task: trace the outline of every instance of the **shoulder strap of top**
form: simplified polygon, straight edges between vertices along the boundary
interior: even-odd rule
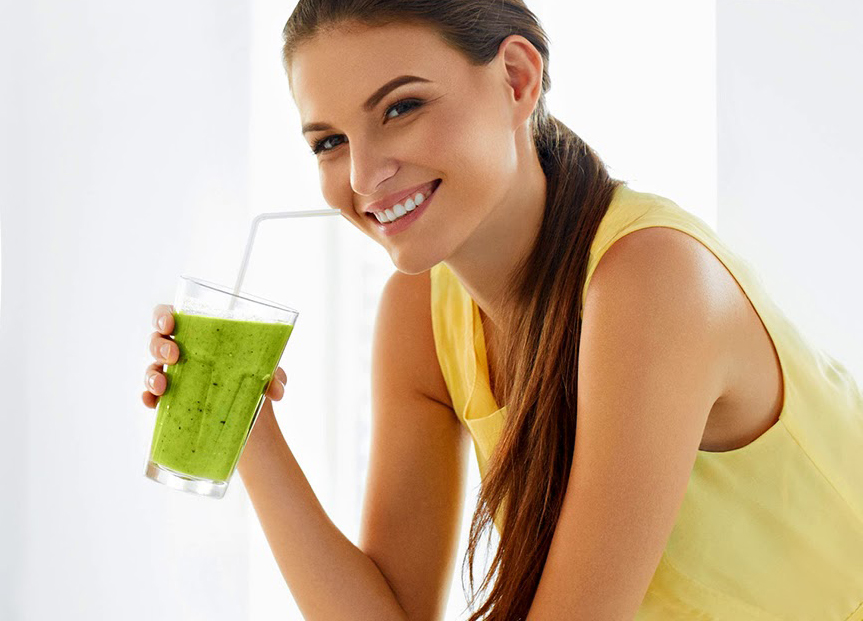
[[[600,260],[613,244],[626,235],[640,229],[652,227],[672,228],[686,233],[697,240],[721,260],[736,279],[741,280],[745,291],[756,290],[756,296],[763,285],[758,275],[746,261],[742,259],[720,240],[709,225],[696,215],[685,210],[669,199],[658,195],[633,190],[624,184],[615,189],[612,201],[591,245],[585,281],[582,291],[582,308],[591,278]]]
[[[431,290],[431,312],[435,345],[438,361],[453,404],[454,411],[461,417],[465,409],[469,396],[469,391],[474,380],[476,371],[476,363],[472,343],[473,327],[472,306],[470,298],[448,266],[441,262],[430,269]]]

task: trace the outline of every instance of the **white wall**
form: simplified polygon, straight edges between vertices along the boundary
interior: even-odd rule
[[[741,0],[721,0],[717,9],[718,144],[719,233],[758,269],[770,293],[786,314],[814,343],[845,364],[863,388],[863,329],[861,325],[863,250],[859,237],[863,226],[863,201],[859,188],[863,163],[863,80],[860,69],[863,47],[863,5],[853,0],[838,0],[827,3],[810,0],[751,2]]]
[[[205,1],[128,3],[94,0],[73,3],[43,0],[4,4],[2,31],[12,36],[4,43],[3,118],[2,263],[2,325],[0,331],[0,389],[5,443],[1,456],[4,482],[0,530],[0,618],[11,621],[63,619],[190,620],[248,618],[248,547],[244,500],[237,491],[219,502],[175,492],[142,477],[154,415],[141,404],[152,305],[172,300],[175,278],[190,266],[204,278],[222,279],[239,259],[243,234],[233,230],[246,226],[248,140],[249,10],[244,4]]]
[[[0,362],[0,386],[19,386],[23,384],[23,365],[15,364],[15,352],[23,351],[24,336],[19,329],[13,330],[8,318],[10,292],[24,292],[23,273],[14,274],[9,260],[12,243],[9,234],[9,212],[17,197],[10,184],[18,173],[14,166],[16,159],[7,145],[11,145],[12,131],[20,109],[20,99],[9,96],[17,90],[17,74],[13,73],[12,53],[18,42],[11,20],[0,20]],[[0,472],[6,473],[4,491],[0,504],[0,619],[11,619],[18,608],[13,599],[20,585],[20,567],[25,554],[25,547],[21,538],[24,522],[23,504],[28,489],[22,465],[26,455],[27,426],[24,417],[13,415],[13,410],[5,405],[12,402],[6,391],[0,411],[0,422],[4,430],[4,440],[0,454]]]

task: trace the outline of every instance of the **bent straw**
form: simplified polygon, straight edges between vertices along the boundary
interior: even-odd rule
[[[238,295],[240,286],[243,281],[250,256],[256,231],[259,223],[264,220],[271,219],[333,215],[341,215],[341,211],[336,209],[328,208],[329,209],[298,211],[262,213],[256,216],[252,222],[244,253],[243,261],[241,265],[241,269],[236,280],[233,292],[234,296]],[[233,307],[234,298],[231,299],[230,307]]]

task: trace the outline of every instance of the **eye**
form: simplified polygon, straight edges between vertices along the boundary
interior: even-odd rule
[[[385,119],[397,118],[390,115],[390,111],[396,110],[403,106],[407,106],[407,111],[417,108],[421,106],[423,102],[415,99],[404,99],[395,103],[388,108],[385,114]]]
[[[415,99],[403,99],[392,104],[385,112],[384,121],[402,116],[406,113],[423,105],[423,101]],[[331,135],[313,142],[312,153],[317,154],[333,150],[340,142],[327,148],[326,144],[332,140],[345,138],[344,135]],[[392,115],[390,113],[402,109],[402,114]]]
[[[317,154],[323,151],[327,151],[332,150],[333,147],[328,148],[324,148],[325,143],[326,143],[333,139],[344,138],[344,135],[332,135],[318,140],[313,143],[312,150],[312,154]]]

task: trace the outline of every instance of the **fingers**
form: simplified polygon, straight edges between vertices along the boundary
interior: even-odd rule
[[[159,398],[148,391],[145,391],[142,395],[142,400],[144,404],[147,408],[154,409],[156,408]]]
[[[154,308],[152,316],[152,326],[163,335],[171,335],[174,329],[173,306],[165,304],[157,304]]]
[[[179,357],[179,348],[173,340],[164,338],[158,331],[151,334],[149,346],[149,350],[154,359],[164,364],[175,364]]]
[[[157,407],[159,398],[165,391],[167,387],[167,378],[162,372],[162,363],[155,362],[147,367],[144,377],[144,383],[147,389],[142,395],[142,401],[147,408],[154,409]]]
[[[175,364],[179,357],[179,349],[172,339],[163,337],[172,334],[175,325],[172,313],[173,309],[171,305],[163,304],[159,304],[155,306],[153,311],[152,322],[157,331],[151,334],[149,346],[150,352],[154,359],[164,364]]]
[[[281,400],[285,393],[286,374],[280,366],[274,374],[267,391],[266,395],[271,399],[275,401]]]
[[[151,334],[149,345],[150,353],[156,361],[148,367],[145,373],[144,380],[146,391],[142,393],[142,401],[147,408],[155,409],[158,403],[159,397],[167,389],[167,378],[162,372],[163,364],[175,364],[179,357],[179,347],[171,340],[162,337],[172,334],[174,329],[173,306],[166,304],[159,304],[154,307],[151,320],[153,326],[158,331]],[[166,351],[162,351],[162,347],[166,347]]]
[[[158,362],[155,362],[147,367],[144,378],[144,382],[145,386],[149,392],[156,396],[162,395],[165,391],[167,387],[167,378],[162,372],[162,363]]]
[[[271,383],[266,394],[267,397],[274,401],[279,401],[284,395],[284,386],[279,382],[274,379]]]

